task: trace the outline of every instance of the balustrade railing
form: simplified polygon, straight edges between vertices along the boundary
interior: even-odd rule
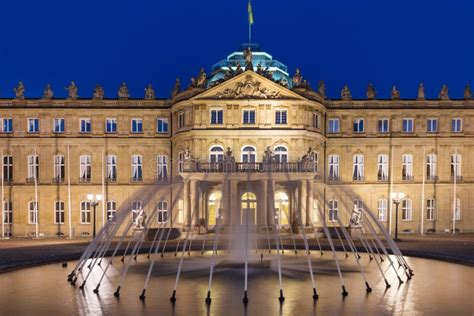
[[[236,173],[259,172],[289,173],[302,172],[316,173],[317,171],[316,164],[307,161],[289,162],[234,162],[230,161],[208,162],[191,161],[189,162],[185,162],[183,166],[183,172],[187,173],[191,172],[198,173]]]

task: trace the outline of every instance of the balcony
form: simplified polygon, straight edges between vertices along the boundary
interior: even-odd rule
[[[91,181],[90,175],[89,177],[80,177],[78,180],[79,183],[90,183]]]
[[[275,173],[316,173],[315,164],[301,161],[295,162],[235,162],[231,161],[209,162],[189,161],[183,163],[183,172],[186,173],[260,173],[270,172]]]

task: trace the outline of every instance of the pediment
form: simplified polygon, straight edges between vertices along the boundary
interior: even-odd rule
[[[234,77],[213,87],[197,95],[192,99],[220,99],[224,100],[235,99],[283,99],[306,100],[304,97],[252,71],[246,71]]]

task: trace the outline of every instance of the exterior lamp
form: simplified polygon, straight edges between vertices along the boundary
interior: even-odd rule
[[[90,204],[93,208],[93,238],[95,238],[96,234],[96,207],[102,199],[102,195],[100,194],[87,194],[87,199]]]
[[[405,197],[405,193],[401,192],[392,192],[390,196],[396,206],[395,223],[395,236],[394,241],[398,241],[397,242],[401,241],[398,237],[398,209],[399,205],[401,202]]]

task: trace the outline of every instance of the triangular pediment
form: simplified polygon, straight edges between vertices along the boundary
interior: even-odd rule
[[[220,99],[224,100],[235,99],[282,99],[305,100],[305,98],[298,94],[252,71],[246,71],[215,86],[193,97],[192,99]]]

